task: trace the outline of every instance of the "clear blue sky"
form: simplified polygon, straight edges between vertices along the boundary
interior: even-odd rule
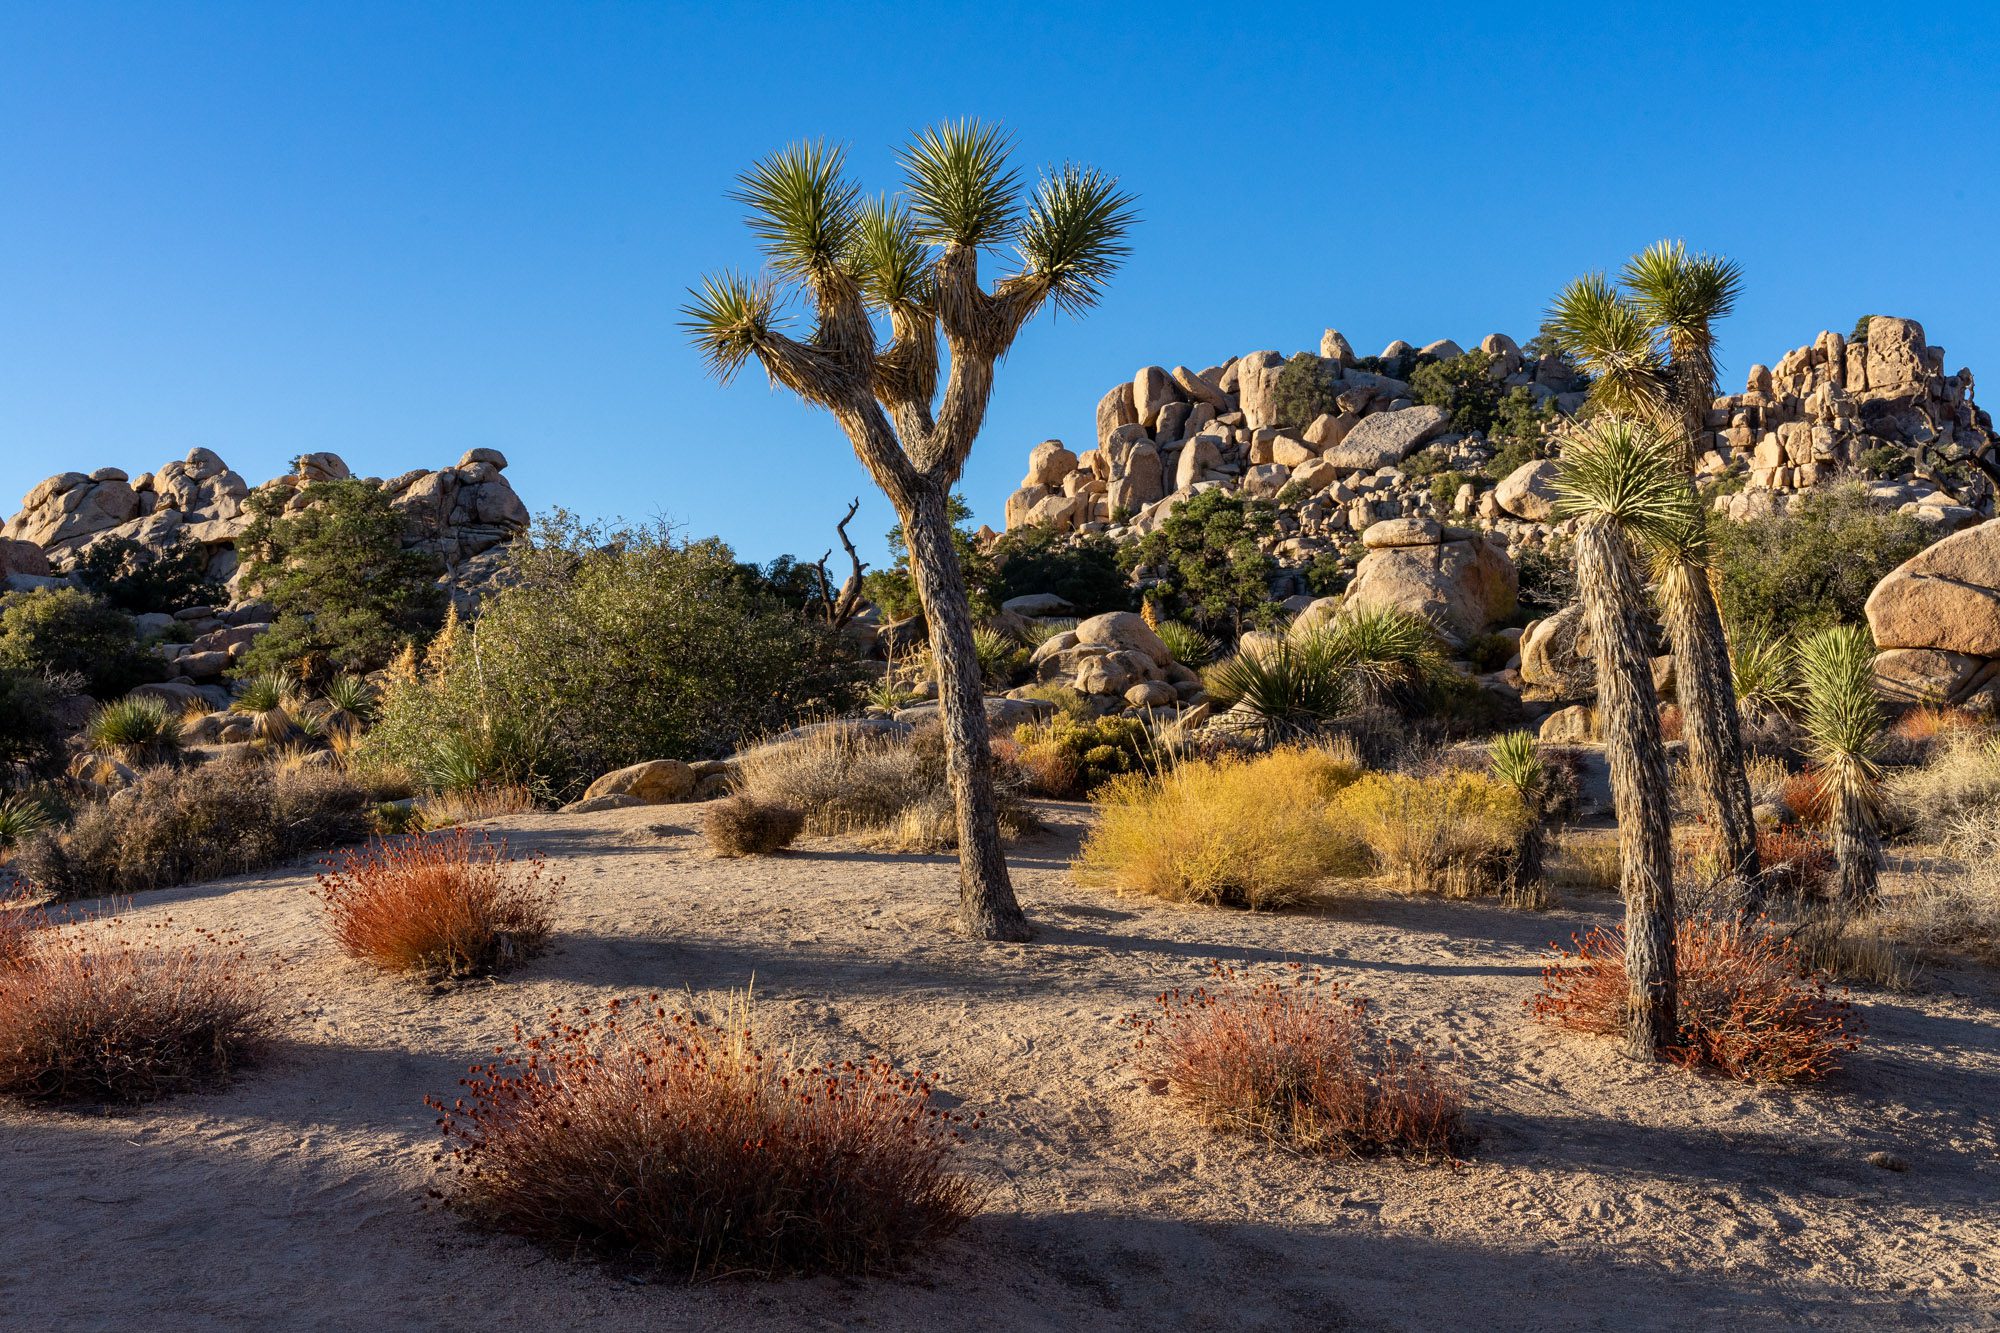
[[[472,445],[503,448],[530,507],[675,520],[758,558],[824,550],[843,502],[869,485],[835,427],[747,376],[726,390],[705,381],[676,324],[685,288],[705,270],[755,258],[726,189],[750,160],[801,136],[847,141],[869,186],[893,186],[892,149],[915,126],[967,113],[1004,121],[1029,165],[1075,157],[1118,173],[1143,199],[1136,254],[1096,315],[1029,327],[1009,360],[963,489],[994,526],[1033,441],[1057,435],[1082,448],[1102,389],[1146,362],[1205,364],[1248,349],[1309,347],[1332,324],[1368,353],[1390,340],[1532,333],[1549,294],[1567,279],[1669,235],[1742,261],[1747,296],[1724,332],[1728,379],[1864,312],[1909,314],[2000,393],[2000,22],[1994,5],[1770,5],[891,5],[6,3],[0,3],[0,505],[52,471],[112,464],[137,472],[206,444],[256,482],[302,451],[335,450],[369,474],[446,464]],[[872,497],[857,527],[873,548],[893,516]]]

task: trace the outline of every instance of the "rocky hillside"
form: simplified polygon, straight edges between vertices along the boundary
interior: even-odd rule
[[[158,554],[190,541],[206,552],[209,577],[235,588],[238,564],[235,542],[251,521],[246,503],[254,490],[212,450],[197,447],[185,457],[134,478],[116,467],[47,477],[24,497],[21,510],[0,527],[0,575],[15,589],[62,581],[63,571],[100,544],[127,538]],[[391,479],[363,479],[387,492],[404,519],[404,545],[438,554],[455,589],[471,588],[491,576],[497,556],[481,560],[527,527],[528,511],[504,476],[506,457],[494,449],[473,449],[451,468],[412,470]],[[314,483],[350,477],[348,465],[334,453],[313,453],[296,458],[292,473],[265,482],[254,491],[279,496],[289,511],[305,507]]]

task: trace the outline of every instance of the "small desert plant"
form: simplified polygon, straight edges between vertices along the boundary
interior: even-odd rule
[[[475,842],[466,829],[443,835],[385,841],[342,855],[319,874],[317,892],[329,932],[347,953],[387,969],[448,976],[493,973],[541,949],[550,931],[549,906],[560,880],[544,882],[545,865],[538,859],[518,861],[508,857],[505,843]]]
[[[1503,892],[1512,906],[1536,908],[1548,905],[1549,891],[1543,868],[1552,790],[1551,772],[1541,758],[1535,737],[1525,730],[1502,734],[1491,747],[1490,766],[1493,776],[1516,793],[1525,815],[1519,822]]]
[[[1205,689],[1218,709],[1227,710],[1218,721],[1255,734],[1268,746],[1309,738],[1359,704],[1346,659],[1331,636],[1318,631],[1295,639],[1287,636],[1261,652],[1241,652],[1210,667],[1204,674]]]
[[[1315,1152],[1451,1158],[1464,1137],[1463,1102],[1456,1084],[1435,1069],[1422,1053],[1404,1049],[1379,1032],[1367,1003],[1345,997],[1339,985],[1293,965],[1289,979],[1252,982],[1236,970],[1216,963],[1211,984],[1159,995],[1156,1012],[1124,1020],[1138,1031],[1135,1059],[1138,1070],[1212,1127],[1260,1134],[1289,1147]]]
[[[32,883],[61,899],[133,892],[255,870],[364,836],[368,830],[366,790],[331,768],[286,770],[253,763],[204,766],[193,770],[151,769],[114,799],[84,806],[66,830],[47,829],[22,841],[16,863]]]
[[[26,795],[18,793],[0,798],[0,851],[10,848],[29,836],[51,827],[55,821],[44,804]]]
[[[101,705],[88,719],[84,732],[85,741],[94,752],[112,757],[136,768],[172,762],[179,755],[183,730],[181,716],[169,710],[163,701],[154,698],[130,696]]]
[[[1033,649],[1062,634],[1074,631],[1080,622],[1075,617],[1049,617],[1029,622],[1023,638],[1029,648]]]
[[[343,672],[330,681],[323,694],[323,709],[317,719],[326,737],[337,749],[344,750],[352,747],[375,714],[379,701],[378,693],[372,685],[362,677]]]
[[[1831,830],[1839,874],[1838,897],[1852,909],[1872,902],[1876,896],[1882,859],[1879,828],[1882,800],[1880,757],[1883,712],[1874,687],[1874,643],[1867,630],[1852,626],[1823,629],[1806,638],[1799,647],[1800,671],[1806,694],[1802,726],[1832,809]]]
[[[1032,791],[1063,800],[1087,795],[1118,775],[1145,769],[1153,759],[1153,739],[1142,720],[1120,717],[1082,718],[1060,712],[1046,721],[1022,726],[1015,731],[1016,761]]]
[[[495,818],[535,812],[540,807],[531,791],[521,784],[488,784],[472,787],[454,788],[419,797],[412,808],[409,827],[415,830],[436,831]]]
[[[1831,821],[1833,809],[1824,779],[1815,769],[1808,769],[1787,775],[1780,788],[1779,800],[1786,810],[1800,822],[1814,828],[1823,828]]]
[[[1409,891],[1467,897],[1503,890],[1522,826],[1532,818],[1515,787],[1485,773],[1447,770],[1423,775],[1369,774],[1346,789],[1333,802],[1333,818],[1369,848],[1380,868],[1397,876]]]
[[[1185,903],[1262,908],[1285,906],[1307,899],[1323,879],[1354,866],[1360,849],[1328,817],[1327,798],[1359,777],[1360,767],[1350,756],[1316,748],[1284,748],[1254,759],[1182,760],[1153,775],[1135,773],[1114,779],[1095,798],[1102,814],[1084,843],[1074,869],[1078,883]]]
[[[1433,701],[1441,687],[1452,677],[1437,629],[1422,616],[1397,607],[1380,607],[1345,613],[1326,628],[1338,656],[1347,662],[1364,704],[1389,705],[1407,710],[1419,708]]]
[[[282,743],[295,737],[300,731],[295,715],[301,711],[297,683],[286,673],[274,670],[259,673],[242,681],[231,706],[232,710],[251,716],[256,739],[275,744]]]
[[[1005,689],[1027,662],[1029,654],[1013,636],[988,626],[978,626],[973,631],[973,645],[983,679],[988,688]]]
[[[40,1103],[140,1103],[220,1081],[253,1058],[277,1024],[273,992],[267,979],[256,974],[235,938],[203,931],[179,936],[165,922],[134,933],[94,924],[62,929],[39,923],[0,958],[0,1094]]]
[[[746,1000],[734,1004],[720,1023],[669,1012],[652,1001],[610,1004],[602,1013],[553,1014],[545,1031],[521,1038],[518,1052],[472,1069],[454,1100],[432,1099],[456,1174],[446,1195],[459,1209],[492,1226],[570,1247],[653,1260],[675,1276],[873,1271],[890,1268],[954,1233],[977,1209],[978,1186],[953,1170],[962,1117],[932,1106],[933,1082],[920,1073],[901,1073],[884,1059],[810,1066],[761,1044]]]
[[[1676,923],[1679,1006],[1679,1029],[1660,1049],[1664,1057],[1686,1065],[1713,1068],[1733,1078],[1755,1081],[1813,1081],[1826,1077],[1859,1042],[1860,1024],[1848,1001],[1828,995],[1825,977],[1806,968],[1795,945],[1755,922],[1686,916]],[[1541,992],[1527,1003],[1535,1019],[1578,1031],[1612,1036],[1626,1030],[1629,995],[1623,931],[1598,928],[1573,939],[1575,950],[1557,950],[1558,958],[1544,968]]]
[[[1622,868],[1619,846],[1615,838],[1595,831],[1570,829],[1560,835],[1552,870],[1556,883],[1591,892],[1615,893],[1620,889]]]
[[[1731,645],[1731,667],[1739,708],[1747,715],[1770,713],[1789,714],[1797,708],[1802,698],[1797,678],[1796,649],[1789,639],[1747,631],[1737,635]]]
[[[1086,697],[1071,685],[1048,683],[1026,687],[1024,697],[1046,702],[1054,706],[1058,715],[1086,721],[1099,716]]]
[[[704,831],[712,851],[718,856],[731,857],[772,854],[790,845],[804,828],[804,816],[790,807],[762,802],[748,796],[738,795],[709,803],[704,814]]]
[[[1166,645],[1174,660],[1192,668],[1199,668],[1214,660],[1220,652],[1220,646],[1214,638],[1183,622],[1174,620],[1163,620],[1153,628]]]

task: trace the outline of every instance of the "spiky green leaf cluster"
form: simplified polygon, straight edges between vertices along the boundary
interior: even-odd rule
[[[757,347],[777,328],[775,288],[770,282],[732,271],[704,277],[700,290],[691,290],[691,301],[682,307],[682,326],[703,358],[711,375],[724,384],[730,382],[756,351]]]
[[[1804,703],[1802,725],[1807,741],[1822,764],[1852,759],[1871,765],[1880,752],[1884,715],[1874,684],[1874,643],[1867,629],[1856,626],[1832,626],[1809,635],[1797,647],[1797,662]]]
[[[1047,284],[1049,298],[1063,311],[1077,315],[1095,305],[1109,279],[1131,252],[1125,239],[1137,219],[1132,195],[1119,191],[1116,179],[1092,168],[1067,164],[1043,178],[1029,205],[1016,242],[1024,272]]]
[[[739,178],[739,187],[729,196],[749,209],[747,224],[760,241],[772,271],[783,278],[811,281],[836,273],[846,264],[860,234],[862,218],[858,188],[845,178],[845,149],[818,142],[795,144],[754,165]]]
[[[1682,470],[1674,442],[1655,425],[1625,416],[1603,415],[1580,424],[1565,441],[1555,484],[1558,512],[1567,517],[1601,517],[1614,523],[1629,537],[1647,546],[1672,539],[1698,519],[1697,499]]]
[[[1734,640],[1731,656],[1732,673],[1739,705],[1746,709],[1792,713],[1803,697],[1797,679],[1796,649],[1788,637],[1745,633]]]
[[[133,762],[148,763],[163,762],[179,749],[183,735],[182,720],[159,699],[145,696],[128,696],[103,704],[91,715],[85,726],[85,740],[93,750]]]
[[[909,204],[919,238],[937,244],[954,244],[975,249],[1004,243],[1013,233],[1020,217],[1018,173],[1006,164],[1012,143],[1000,127],[972,119],[947,122],[922,132],[899,154],[908,180]]]
[[[1316,633],[1295,640],[1287,636],[1265,650],[1240,653],[1212,666],[1204,675],[1205,688],[1213,701],[1270,745],[1306,736],[1353,710],[1358,700],[1349,660],[1328,634]]]
[[[1548,313],[1544,327],[1553,344],[1596,377],[1591,391],[1593,403],[1604,411],[1648,418],[1660,412],[1666,400],[1668,367],[1655,331],[1636,307],[1601,273],[1578,278],[1560,293]]]
[[[1520,793],[1532,809],[1535,805],[1533,797],[1543,789],[1547,775],[1546,767],[1540,757],[1537,740],[1531,732],[1519,730],[1503,734],[1494,741],[1490,753],[1490,767],[1494,776]]]

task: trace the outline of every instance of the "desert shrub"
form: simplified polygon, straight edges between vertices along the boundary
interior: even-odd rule
[[[539,951],[550,932],[549,908],[560,879],[545,882],[543,861],[511,859],[503,842],[475,841],[465,829],[446,834],[384,841],[340,855],[318,875],[316,892],[330,934],[346,953],[386,969],[455,977],[497,972]]]
[[[1462,1096],[1454,1082],[1435,1069],[1421,1052],[1404,1049],[1380,1032],[1366,1002],[1347,998],[1338,984],[1293,965],[1289,981],[1252,980],[1218,963],[1211,984],[1161,994],[1154,1013],[1128,1017],[1126,1024],[1137,1029],[1135,1062],[1142,1076],[1155,1080],[1202,1121],[1212,1127],[1258,1134],[1304,1151],[1451,1158],[1465,1137]]]
[[[25,793],[14,793],[0,798],[0,852],[10,848],[28,836],[52,827],[57,822],[44,803]]]
[[[1946,845],[1955,862],[1929,866],[1906,878],[1900,891],[1885,897],[1875,918],[1880,933],[1926,958],[1946,963],[1967,956],[1989,965],[2000,965],[2000,884],[1996,884],[1990,869],[2000,857],[2000,817],[1988,811],[1964,816]]]
[[[1543,437],[1564,419],[1552,400],[1545,399],[1538,403],[1532,391],[1525,386],[1514,386],[1501,394],[1495,407],[1493,424],[1488,435],[1502,446],[1489,466],[1490,473],[1498,480],[1536,457]]]
[[[790,807],[803,815],[805,831],[821,836],[858,835],[896,850],[943,850],[956,846],[955,811],[946,769],[942,727],[930,722],[902,738],[880,736],[838,723],[826,723],[795,739],[754,747],[738,755],[740,792],[762,803]],[[1034,825],[1021,799],[1017,774],[999,768],[995,775],[1002,832],[1019,833]]]
[[[1049,703],[1054,706],[1058,715],[1065,715],[1076,719],[1087,720],[1097,715],[1086,696],[1072,686],[1058,683],[1045,683],[1024,687],[1024,697]]]
[[[902,1073],[882,1058],[814,1066],[762,1046],[745,1002],[714,1024],[646,1003],[612,1002],[603,1013],[555,1014],[544,1032],[522,1038],[518,1052],[473,1069],[452,1101],[431,1098],[456,1171],[446,1195],[458,1208],[491,1226],[569,1247],[653,1260],[667,1273],[688,1279],[713,1274],[861,1273],[889,1268],[951,1235],[977,1210],[978,1187],[953,1170],[961,1116],[932,1106],[933,1083],[921,1073]]]
[[[318,703],[317,717],[329,742],[338,751],[344,753],[351,750],[377,712],[380,700],[379,691],[366,678],[342,672],[328,682]]]
[[[1254,732],[1265,744],[1279,744],[1314,735],[1357,705],[1356,691],[1330,635],[1313,633],[1294,638],[1287,635],[1265,650],[1242,652],[1216,663],[1203,673],[1204,688],[1228,727]]]
[[[1360,776],[1360,766],[1349,755],[1328,748],[1285,748],[1251,759],[1182,760],[1153,775],[1131,773],[1113,780],[1095,796],[1101,817],[1083,844],[1074,868],[1077,883],[1176,902],[1262,909],[1305,901],[1327,877],[1354,867],[1359,848],[1329,817],[1327,799]]]
[[[261,764],[210,764],[192,770],[152,769],[111,799],[83,806],[67,829],[38,832],[21,843],[16,862],[32,883],[59,898],[74,898],[141,891],[256,870],[363,837],[368,829],[366,790],[345,774],[326,768],[281,769]]]
[[[1013,597],[1047,592],[1063,598],[1085,616],[1132,608],[1132,590],[1123,568],[1118,544],[1101,534],[1063,535],[1046,526],[1029,526],[1006,531],[988,550],[992,570],[985,588],[986,600],[997,607]]]
[[[1273,424],[1284,427],[1304,427],[1322,415],[1339,412],[1337,400],[1340,390],[1337,370],[1311,352],[1300,352],[1288,359],[1280,369],[1272,394],[1271,405]]]
[[[236,543],[244,562],[243,583],[277,608],[277,620],[243,653],[239,669],[250,674],[282,670],[317,684],[340,672],[367,672],[387,665],[406,644],[425,641],[442,622],[447,599],[436,581],[443,568],[436,556],[402,546],[403,518],[384,491],[356,478],[312,484],[309,505],[289,512],[290,492],[254,492],[245,504],[252,520]]]
[[[1819,771],[1809,768],[1787,776],[1781,791],[1781,802],[1796,819],[1812,828],[1825,828],[1832,817],[1833,805]]]
[[[1276,565],[1259,544],[1276,531],[1276,508],[1266,501],[1244,498],[1218,489],[1204,492],[1181,504],[1153,531],[1128,549],[1128,557],[1155,575],[1150,592],[1174,616],[1213,630],[1227,629],[1233,638],[1248,624],[1269,624],[1277,618],[1277,605],[1270,600],[1269,587]]]
[[[270,979],[255,972],[234,937],[206,932],[177,935],[164,923],[135,932],[95,927],[60,929],[45,924],[28,932],[0,962],[0,1094],[39,1103],[139,1103],[219,1082],[255,1057],[278,1023]]]
[[[62,754],[63,732],[56,712],[57,700],[54,692],[40,676],[0,667],[0,781],[5,781],[8,768],[29,775],[51,769]]]
[[[85,724],[84,739],[93,751],[116,758],[135,768],[171,762],[179,756],[183,728],[182,719],[161,700],[144,696],[128,697],[98,706]]]
[[[102,699],[122,695],[135,686],[163,678],[164,664],[138,647],[132,617],[71,586],[0,594],[0,669],[42,678],[79,677],[85,692]]]
[[[250,717],[256,738],[275,745],[295,739],[300,730],[299,718],[303,713],[303,701],[296,679],[283,670],[270,670],[246,677],[240,682],[230,710]]]
[[[1682,917],[1676,924],[1680,1030],[1663,1053],[1675,1062],[1714,1069],[1733,1078],[1755,1081],[1816,1081],[1834,1071],[1842,1054],[1858,1048],[1861,1023],[1846,1000],[1828,995],[1825,977],[1805,967],[1795,944],[1757,924],[1729,918]],[[1534,1018],[1573,1030],[1597,1034],[1623,1033],[1628,995],[1622,930],[1596,929],[1573,939],[1575,950],[1557,949],[1558,958],[1544,968],[1541,992],[1528,1002]]]
[[[164,550],[129,538],[117,538],[92,544],[70,569],[85,588],[116,609],[131,613],[170,612],[227,601],[226,586],[208,577],[208,550],[178,531]]]
[[[1848,483],[1801,492],[1784,512],[1739,522],[1718,520],[1712,525],[1712,554],[1722,578],[1719,600],[1725,621],[1734,632],[1748,632],[1772,638],[1787,634],[1801,636],[1828,625],[1862,623],[1866,598],[1885,575],[1931,542],[1930,530],[1913,516],[1879,510],[1869,503],[1864,484]]]
[[[1557,841],[1557,854],[1551,865],[1552,877],[1556,883],[1590,892],[1615,893],[1620,889],[1622,864],[1616,839],[1594,830],[1571,830],[1563,831]]]
[[[856,670],[836,634],[776,599],[746,589],[729,548],[716,540],[684,542],[663,526],[605,533],[559,516],[514,550],[516,582],[485,601],[477,623],[445,631],[421,663],[402,663],[383,697],[380,717],[355,753],[361,763],[393,762],[420,774],[437,767],[443,749],[458,750],[454,785],[523,782],[548,799],[570,800],[604,772],[661,756],[691,759],[726,753],[745,738],[789,726],[808,713],[846,708],[858,695]]]
[[[977,626],[973,632],[973,645],[984,683],[990,689],[1005,689],[1026,665],[1030,654],[1017,640],[1005,632],[986,626]]]
[[[1530,815],[1515,787],[1484,772],[1445,770],[1423,775],[1368,774],[1344,790],[1333,801],[1332,817],[1366,846],[1381,869],[1398,877],[1410,891],[1463,897],[1496,891],[1503,887],[1518,835]]]
[[[1824,833],[1807,825],[1759,826],[1756,837],[1765,890],[1775,899],[1804,903],[1823,894],[1836,868],[1833,851]],[[1697,827],[1676,846],[1677,905],[1683,912],[1720,911],[1727,907],[1734,877],[1713,828],[1704,825]],[[1721,895],[1712,903],[1707,903],[1708,888]]]
[[[521,784],[464,786],[430,792],[416,799],[410,809],[409,830],[414,831],[437,831],[491,819],[534,812],[540,808],[531,791]]]
[[[1532,618],[1549,615],[1575,602],[1578,597],[1574,565],[1566,555],[1535,548],[1523,548],[1516,557],[1518,579],[1517,610],[1519,616]]]
[[[1447,429],[1459,433],[1492,432],[1505,386],[1490,373],[1493,358],[1482,350],[1475,349],[1460,356],[1437,361],[1419,368],[1411,376],[1410,382],[1418,402],[1443,407],[1450,413]]]
[[[1514,658],[1518,651],[1518,638],[1495,633],[1476,636],[1467,642],[1464,649],[1464,657],[1478,673],[1489,673],[1501,670]]]
[[[708,803],[704,815],[704,831],[711,849],[717,856],[734,857],[772,854],[790,845],[803,830],[805,817],[792,808],[758,801],[748,796],[737,795]]]
[[[1090,794],[1114,777],[1146,768],[1154,759],[1151,733],[1140,719],[1120,717],[1086,717],[1060,712],[1043,722],[1024,725],[1015,731],[1016,761],[1032,791],[1061,800]]]

